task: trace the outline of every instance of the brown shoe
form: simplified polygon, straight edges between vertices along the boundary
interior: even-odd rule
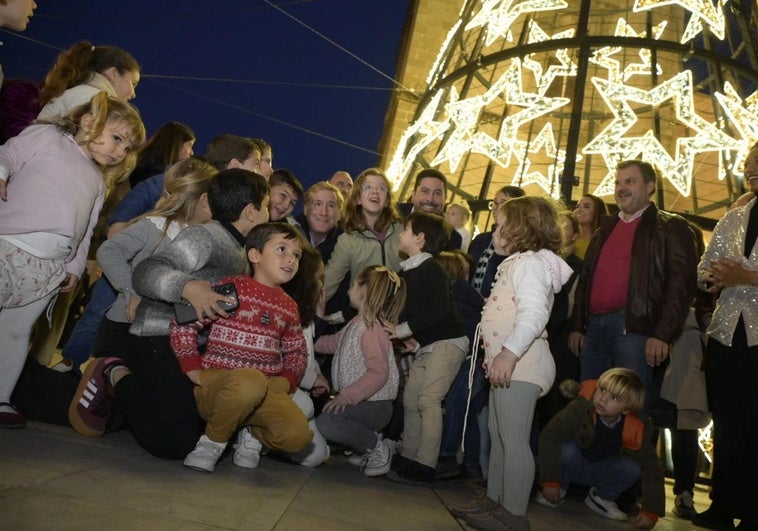
[[[493,510],[497,509],[499,505],[488,497],[486,490],[481,490],[472,501],[458,506],[452,507],[449,510],[452,515],[458,518],[465,518],[469,515],[476,514],[488,513]]]
[[[506,526],[507,530],[518,531],[530,531],[530,524],[526,516],[515,516],[503,507],[498,505],[496,509],[490,513],[493,517]]]

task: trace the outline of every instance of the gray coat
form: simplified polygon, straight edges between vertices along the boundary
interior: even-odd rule
[[[227,276],[249,274],[249,266],[244,248],[219,222],[212,221],[205,224],[188,227],[181,232],[166,250],[142,261],[135,269],[132,281],[135,291],[143,298],[137,310],[136,318],[130,329],[131,333],[141,336],[168,335],[169,323],[174,314],[172,304],[181,301],[181,293],[186,283],[191,280],[206,280],[213,283]]]

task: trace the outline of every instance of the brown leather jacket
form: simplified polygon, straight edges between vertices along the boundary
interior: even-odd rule
[[[680,334],[697,289],[697,269],[698,257],[694,234],[687,221],[680,216],[657,209],[652,203],[643,213],[634,236],[625,317],[626,331],[645,335],[670,343]],[[605,220],[594,236],[589,246],[575,292],[575,302],[569,331],[585,333],[589,315],[590,290],[600,251],[618,221],[618,216],[613,216]]]

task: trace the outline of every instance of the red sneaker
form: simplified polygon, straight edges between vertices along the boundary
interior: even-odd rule
[[[84,436],[93,437],[101,436],[104,432],[112,411],[113,391],[108,379],[104,374],[107,368],[124,363],[122,359],[114,357],[95,358],[87,365],[76,392],[69,407],[69,421],[76,432]]]
[[[0,402],[0,428],[21,428],[25,427],[25,417],[14,408],[10,403],[4,402]]]

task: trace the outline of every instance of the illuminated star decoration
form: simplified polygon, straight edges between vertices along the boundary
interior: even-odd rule
[[[523,14],[528,14],[533,12],[554,10],[566,8],[568,4],[563,0],[527,0],[523,1],[513,0],[483,0],[480,11],[470,20],[464,29],[469,30],[478,27],[486,28],[485,46],[490,46],[497,40],[502,37],[513,43],[511,26],[516,19]]]
[[[429,102],[419,117],[403,134],[387,169],[387,176],[395,191],[409,171],[417,155],[427,146],[435,140],[439,138],[449,129],[450,125],[448,121],[439,122],[433,120],[445,91],[438,91]],[[405,152],[410,141],[417,134],[424,136],[415,140],[407,154]]]
[[[524,108],[515,113],[511,114],[503,118],[499,139],[500,145],[509,146],[512,151],[519,146],[518,130],[520,126],[563,106],[568,104],[572,101],[568,98],[556,97],[548,97],[540,94],[523,92],[521,62],[517,59],[513,59],[505,75],[508,81],[505,92],[506,102],[510,105],[517,105]]]
[[[723,40],[725,35],[725,19],[722,0],[717,0],[715,7],[711,0],[636,0],[633,8],[634,12],[639,12],[653,9],[660,6],[673,5],[678,5],[690,12],[690,18],[680,41],[683,44],[691,40],[700,34],[703,30],[703,23],[708,25],[711,32],[721,40]]]
[[[582,153],[613,154],[628,158],[640,153],[644,154],[644,158],[658,167],[662,177],[668,179],[681,195],[689,197],[695,155],[702,152],[735,150],[734,140],[695,113],[693,97],[692,74],[688,69],[648,91],[593,77],[592,82],[614,116],[614,120],[583,148]],[[648,106],[659,106],[667,100],[671,100],[677,119],[691,130],[696,132],[695,136],[676,138],[676,154],[673,159],[651,130],[640,136],[627,138],[623,135],[639,120],[628,102],[633,101]],[[610,166],[608,173],[595,192],[599,195],[609,195],[613,190],[615,178],[615,166]]]
[[[452,172],[456,171],[462,157],[467,151],[483,153],[502,165],[507,165],[507,156],[511,153],[501,148],[495,139],[484,133],[474,132],[479,122],[479,117],[483,109],[503,92],[508,81],[506,74],[503,74],[484,94],[462,100],[458,100],[458,93],[455,87],[451,88],[450,100],[445,106],[446,114],[454,126],[453,132],[449,136],[444,145],[430,165],[435,166],[447,161]]]
[[[741,136],[739,140],[735,139],[737,152],[731,159],[730,170],[734,176],[743,177],[741,164],[746,159],[750,149],[758,140],[758,91],[755,92],[743,102],[731,84],[725,80],[724,87],[724,93],[715,92],[715,96],[733,126]],[[718,177],[723,180],[725,176],[721,171]]]
[[[606,46],[595,51],[589,61],[607,69],[608,71],[608,80],[614,82],[618,82],[622,79],[620,65],[619,61],[609,57],[622,51],[622,46]],[[647,49],[640,49],[639,55],[643,62],[639,63],[629,63],[624,70],[623,80],[626,81],[633,75],[640,74],[650,74],[652,70],[651,57],[651,52]],[[637,37],[643,38],[647,35],[645,30],[638,34],[624,18],[618,18],[614,35],[618,37],[628,37],[632,38]],[[659,40],[667,23],[665,20],[652,28],[653,38]],[[656,72],[660,75],[662,72],[661,66],[656,63]]]
[[[462,23],[460,18],[454,25],[448,33],[432,66],[429,71],[426,81],[428,86],[433,86],[438,81],[441,74],[440,67],[444,66],[442,62],[449,45]]]
[[[516,156],[521,160],[511,184],[518,186],[524,186],[535,183],[552,196],[556,198],[560,197],[560,185],[559,178],[563,172],[563,168],[565,160],[565,150],[557,150],[553,128],[551,123],[547,123],[529,143],[523,141],[519,142],[519,152]],[[547,169],[545,173],[536,170],[530,171],[532,164],[528,153],[537,153],[544,151],[548,159],[554,162],[547,164]]]
[[[537,54],[530,54],[523,58],[523,66],[534,73],[538,93],[544,94],[557,76],[576,76],[577,72],[577,66],[570,58],[567,48],[557,49],[555,56],[561,64],[559,65],[551,64],[543,74],[543,68],[541,63],[532,59]],[[530,24],[527,43],[544,42],[553,39],[572,38],[576,30],[571,29],[560,32],[551,36],[546,33],[537,23],[532,20]]]

